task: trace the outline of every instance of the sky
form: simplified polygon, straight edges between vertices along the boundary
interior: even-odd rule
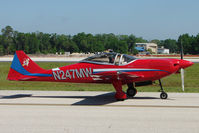
[[[112,33],[119,35],[128,35],[133,34],[138,37],[142,37],[145,39],[150,40],[157,39],[162,40],[170,38],[173,39],[177,39],[179,35],[187,33],[191,35],[197,35],[199,32],[199,0],[0,0],[0,30],[9,24],[14,30],[21,32],[34,32],[38,31],[46,33],[52,33],[72,35],[82,32],[95,34]]]

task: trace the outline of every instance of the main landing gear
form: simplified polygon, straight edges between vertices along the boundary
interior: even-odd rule
[[[137,90],[134,86],[134,83],[129,83],[131,84],[127,84],[128,86],[127,92],[126,92],[129,97],[133,97],[137,94]]]
[[[161,92],[160,97],[162,99],[167,99],[168,95],[165,91],[164,93],[164,90],[162,86],[161,80],[159,78],[159,84],[161,88]]]
[[[135,88],[133,83],[129,84],[128,85],[127,93],[123,92],[122,89],[122,83],[120,80],[116,80],[112,82],[113,85],[116,91],[115,98],[117,99],[115,100],[122,101],[126,99],[127,99],[127,94],[128,96],[129,97],[134,97],[136,95],[137,91]]]
[[[127,99],[127,95],[122,91],[122,84],[121,80],[116,80],[112,82],[113,85],[116,91],[115,97],[117,101],[125,101],[123,100]]]

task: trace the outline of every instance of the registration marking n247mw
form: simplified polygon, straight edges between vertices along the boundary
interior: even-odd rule
[[[54,71],[52,72],[53,74],[54,79],[57,80],[61,80],[72,79],[79,78],[90,77],[90,76],[92,73],[92,69],[90,68],[81,68],[79,69],[70,69],[65,71],[63,70]]]

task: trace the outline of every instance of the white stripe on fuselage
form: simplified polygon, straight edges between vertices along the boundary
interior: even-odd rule
[[[61,69],[58,68],[53,68],[52,71],[57,71]]]

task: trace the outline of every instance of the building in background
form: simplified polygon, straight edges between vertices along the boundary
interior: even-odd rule
[[[158,54],[169,54],[169,49],[164,48],[164,46],[163,46],[159,48],[158,49]]]
[[[155,54],[159,53],[158,52],[158,48],[157,44],[153,43],[136,43],[135,45],[137,46],[135,47],[138,51],[140,53],[145,53],[150,51]]]

